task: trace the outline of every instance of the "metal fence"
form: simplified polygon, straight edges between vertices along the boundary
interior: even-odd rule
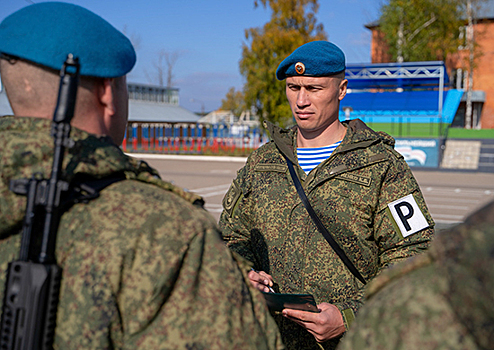
[[[183,154],[191,153],[196,154],[246,154],[257,148],[266,141],[266,137],[263,131],[258,127],[253,127],[246,125],[212,124],[165,124],[156,123],[142,124],[134,123],[128,127],[122,146],[123,151]]]

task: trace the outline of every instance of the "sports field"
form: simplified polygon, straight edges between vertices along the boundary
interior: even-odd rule
[[[442,137],[468,139],[494,139],[494,129],[469,130],[461,128],[448,128],[445,124],[431,123],[374,123],[367,121],[367,125],[376,131],[383,131],[396,138],[402,137],[411,138],[437,138]]]

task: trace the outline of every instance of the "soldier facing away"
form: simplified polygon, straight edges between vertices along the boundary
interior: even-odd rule
[[[145,164],[125,155],[118,146],[122,141],[128,118],[128,96],[125,76],[136,63],[135,51],[129,40],[102,18],[79,6],[57,2],[46,2],[28,6],[8,16],[0,23],[0,70],[4,87],[15,115],[0,117],[0,287],[3,296],[7,263],[19,256],[20,237],[27,199],[10,191],[10,179],[31,178],[34,173],[41,173],[44,178],[49,178],[53,155],[53,140],[50,130],[60,80],[58,73],[69,53],[80,59],[81,75],[71,137],[75,145],[68,149],[63,166],[65,180],[84,179],[100,180],[118,176],[120,180],[101,190],[99,197],[88,202],[75,204],[62,215],[58,233],[56,251],[58,263],[63,269],[54,345],[55,349],[282,349],[280,335],[260,293],[251,284],[239,264],[245,263],[225,247],[212,217],[201,207],[202,199],[161,180],[156,171]]]
[[[385,133],[373,131],[359,120],[340,122],[338,118],[340,102],[346,94],[348,82],[345,78],[345,55],[336,45],[325,41],[314,41],[301,46],[280,63],[276,73],[278,80],[286,80],[286,95],[297,125],[287,131],[270,123],[265,124],[273,140],[252,153],[244,166],[238,173],[223,201],[224,208],[220,220],[220,228],[228,247],[251,261],[254,271],[249,272],[252,284],[266,293],[271,285],[277,293],[311,293],[318,304],[319,313],[287,309],[276,317],[284,341],[289,349],[334,349],[342,335],[349,327],[363,302],[364,283],[374,277],[387,266],[423,251],[428,247],[433,231],[434,223],[428,211],[419,187],[403,157],[393,149],[394,139]],[[316,215],[346,255],[346,263],[339,257],[316,226],[303,203],[294,182],[297,178]],[[290,163],[295,169],[291,174]]]
[[[342,350],[364,349],[385,350],[419,350],[423,349],[450,350],[486,350],[494,347],[494,201],[467,217],[464,223],[438,233],[429,250],[424,254],[397,265],[385,272],[370,283],[366,295],[368,300],[359,314],[355,323],[338,348]]]

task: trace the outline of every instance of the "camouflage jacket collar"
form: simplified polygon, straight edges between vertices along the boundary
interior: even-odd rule
[[[375,132],[359,119],[347,121],[342,122],[345,127],[347,127],[347,132],[340,146],[336,152],[339,153],[361,148],[365,148],[377,142],[383,142],[392,146],[394,146],[394,138],[383,132]],[[297,144],[296,145],[297,127],[295,126],[289,129],[284,129],[266,121],[264,125],[270,133],[272,139],[280,151],[290,159],[293,163],[297,163],[295,155]]]
[[[7,116],[0,118],[0,144],[3,150],[0,156],[0,171],[4,174],[5,169],[9,169],[9,177],[25,176],[31,168],[41,171],[45,176],[49,176],[51,165],[54,145],[50,130],[53,121],[37,118]],[[88,174],[96,178],[104,177],[116,172],[133,170],[135,166],[130,158],[125,155],[112,141],[108,136],[97,136],[73,127],[71,131],[71,138],[74,142],[74,146],[66,151],[64,162],[65,178],[70,181],[75,174]]]
[[[0,118],[0,236],[2,236],[20,223],[24,217],[25,203],[25,197],[17,195],[9,190],[10,179],[31,178],[34,173],[41,173],[46,179],[50,176],[52,165],[54,142],[51,132],[51,120],[36,118],[6,116]],[[115,173],[138,173],[139,163],[126,155],[113,143],[109,137],[99,137],[75,128],[71,132],[71,138],[75,141],[75,146],[66,151],[63,168],[65,179],[71,181],[77,174],[88,175],[93,178],[102,178]]]
[[[31,178],[34,173],[40,173],[46,178],[50,177],[54,145],[54,141],[51,135],[51,120],[35,118],[6,116],[0,118],[0,173],[0,238],[13,233],[11,231],[19,228],[19,223],[23,220],[25,209],[25,197],[17,195],[9,190],[10,179]],[[161,180],[159,173],[145,162],[125,155],[120,148],[115,145],[109,137],[90,134],[76,128],[72,128],[71,137],[75,144],[66,153],[63,166],[65,180],[70,182],[77,176],[82,176],[81,180],[104,178],[119,173],[124,174],[125,178],[148,183],[174,193],[191,203],[202,206],[204,202],[200,196],[186,191],[166,181]]]

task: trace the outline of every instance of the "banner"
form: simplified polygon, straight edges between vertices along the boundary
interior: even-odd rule
[[[439,167],[439,140],[435,139],[396,139],[395,150],[404,156],[404,158],[410,167],[428,167],[435,168]]]

